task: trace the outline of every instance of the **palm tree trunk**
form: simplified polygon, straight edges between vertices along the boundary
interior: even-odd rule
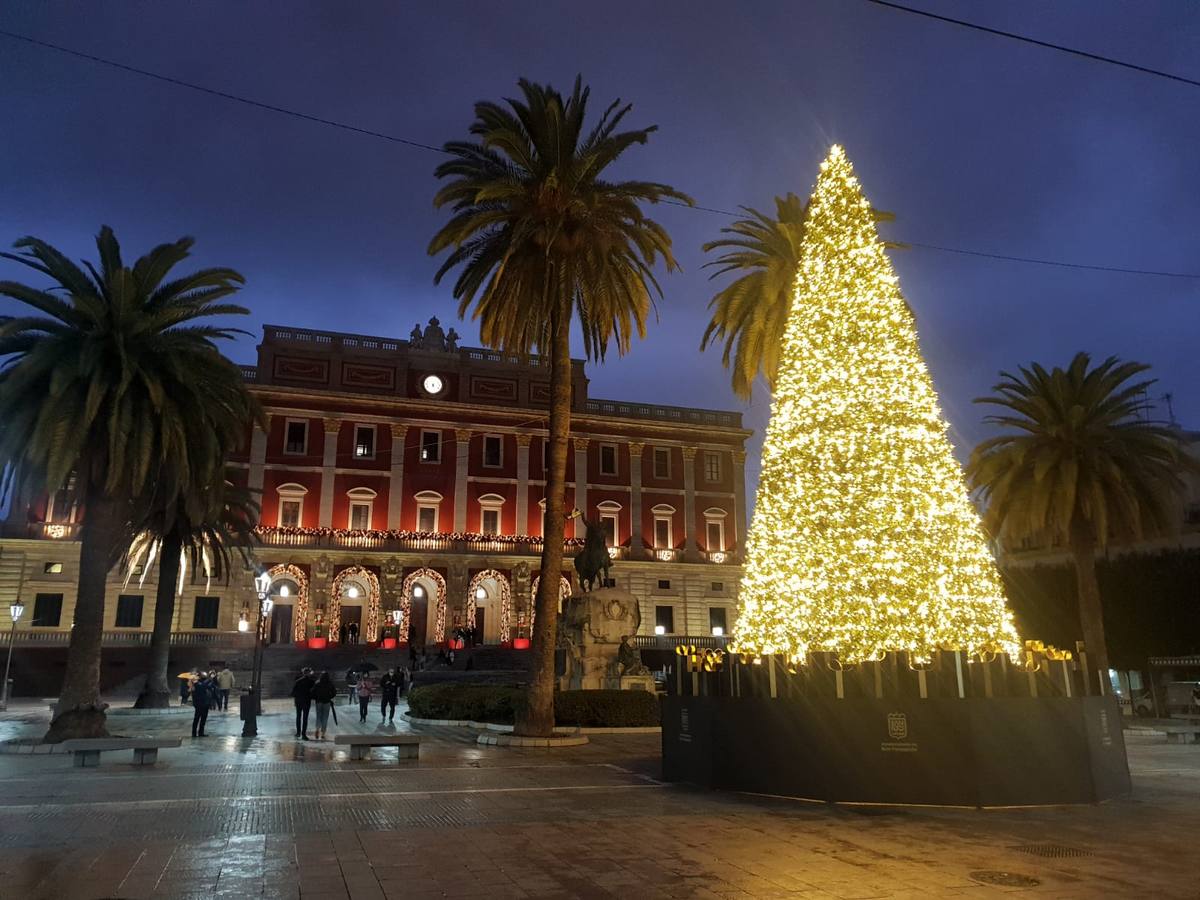
[[[105,606],[106,579],[114,561],[114,552],[121,538],[121,505],[97,489],[91,489],[85,497],[83,522],[81,530],[80,564],[76,604],[65,673],[56,711],[43,741],[52,744],[71,738],[103,737],[107,735],[105,708],[100,696],[100,665]]]
[[[182,549],[182,540],[179,534],[173,531],[163,539],[160,549],[160,568],[155,601],[154,623],[151,640],[150,666],[145,686],[135,703],[135,708],[169,708],[172,693],[168,679],[168,672],[171,632]]]
[[[552,325],[553,343],[550,349],[551,379],[551,405],[548,428],[550,443],[543,526],[543,547],[540,566],[540,581],[535,601],[536,617],[532,639],[533,664],[527,707],[517,718],[514,732],[520,735],[545,737],[553,734],[555,661],[560,577],[562,566],[565,523],[565,493],[567,450],[570,428],[571,398],[570,317],[569,312],[556,314]]]
[[[1095,565],[1095,538],[1084,525],[1073,527],[1070,537],[1070,549],[1075,569],[1079,610],[1085,649],[1088,655],[1088,693],[1103,684],[1108,675],[1109,668],[1101,598]]]

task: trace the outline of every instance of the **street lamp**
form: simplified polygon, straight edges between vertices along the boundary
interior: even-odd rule
[[[254,580],[259,603],[258,615],[255,634],[255,646],[252,670],[251,701],[243,710],[244,723],[242,737],[252,737],[257,735],[256,716],[262,713],[261,690],[262,669],[266,620],[270,613],[272,604],[269,594],[272,579],[267,572],[263,571]]]
[[[3,682],[0,686],[0,709],[7,710],[8,703],[9,677],[13,647],[15,643],[15,630],[25,608],[19,599],[13,601],[10,605],[11,627],[9,644]]]

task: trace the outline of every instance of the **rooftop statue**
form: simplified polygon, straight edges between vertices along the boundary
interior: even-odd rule
[[[423,333],[419,323],[414,328],[410,334],[409,341],[410,348],[446,352],[452,352],[457,350],[457,342],[460,337],[452,327],[447,334],[442,328],[438,319],[435,315],[429,321]]]

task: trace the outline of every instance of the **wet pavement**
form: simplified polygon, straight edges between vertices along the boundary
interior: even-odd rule
[[[987,811],[842,807],[696,790],[660,783],[657,735],[595,735],[587,746],[547,751],[478,746],[466,729],[410,726],[398,717],[394,730],[423,735],[420,760],[398,762],[384,750],[368,762],[349,762],[347,747],[293,739],[294,720],[284,703],[270,703],[255,739],[241,739],[237,713],[211,715],[207,738],[191,740],[187,716],[111,717],[113,733],[182,736],[183,748],[162,751],[156,767],[134,767],[127,751],[105,754],[98,769],[73,768],[69,755],[0,755],[0,898],[346,898],[557,897],[786,897],[831,898],[996,896],[1015,893],[1057,897],[1200,897],[1200,876],[1193,847],[1200,820],[1200,746],[1165,745],[1162,735],[1128,736],[1135,796],[1099,806]],[[46,724],[46,706],[19,705],[0,718],[0,739],[39,734]],[[377,710],[360,726],[356,707],[338,705],[341,732],[381,730]]]

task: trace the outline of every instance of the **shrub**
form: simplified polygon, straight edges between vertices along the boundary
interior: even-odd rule
[[[555,716],[557,724],[585,727],[633,727],[656,726],[660,725],[660,707],[658,699],[654,693],[645,691],[599,690],[573,690],[558,692],[555,696]]]
[[[409,695],[409,711],[416,718],[462,720],[500,724],[513,724],[517,712],[524,706],[526,694],[525,689],[511,686],[449,683],[414,686]],[[585,727],[632,727],[655,726],[660,724],[659,702],[655,694],[643,691],[597,690],[576,690],[555,693],[555,716],[557,724]]]
[[[419,718],[459,720],[466,720],[499,724],[513,724],[516,711],[524,705],[525,691],[519,688],[507,686],[447,683],[413,687],[409,696],[409,710],[412,715]]]

